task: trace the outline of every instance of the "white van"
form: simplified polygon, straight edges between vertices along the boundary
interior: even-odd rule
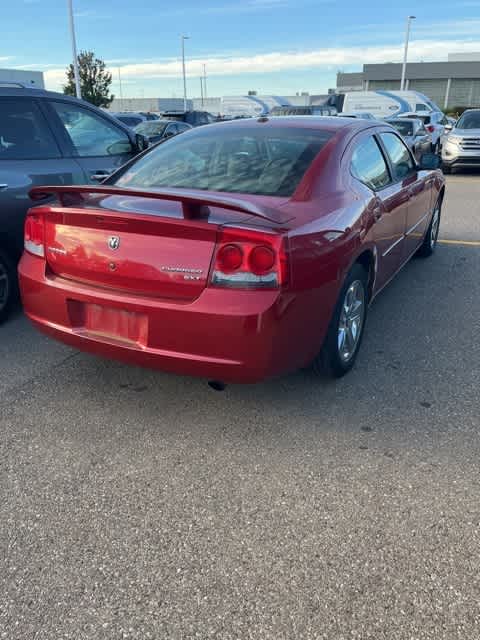
[[[390,117],[400,116],[404,113],[421,112],[437,112],[441,111],[439,107],[423,94],[415,91],[390,91],[378,90],[376,91],[367,91],[349,92],[345,93],[341,111],[350,113],[361,112],[368,112],[372,114],[377,118],[382,119]]]

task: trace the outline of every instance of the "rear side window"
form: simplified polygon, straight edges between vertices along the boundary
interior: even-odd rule
[[[351,170],[354,176],[373,190],[379,190],[387,186],[390,182],[390,177],[387,165],[380,149],[375,139],[372,136],[360,142],[355,149],[352,155]]]
[[[265,128],[261,126],[237,128],[227,125],[196,129],[174,138],[155,148],[130,166],[116,182],[120,186],[147,188],[172,187],[277,196],[291,196],[313,160],[332,136],[330,132],[319,130],[304,130],[291,128]]]
[[[60,151],[44,117],[38,106],[33,100],[23,99],[0,99],[0,159],[11,160],[44,159],[61,157]]]
[[[126,133],[104,118],[85,108],[72,104],[52,101],[51,104],[57,113],[78,155],[82,157],[95,157],[128,154],[134,150]]]
[[[405,144],[401,141],[399,137],[391,133],[381,133],[380,137],[386,149],[388,155],[391,161],[396,179],[400,180],[406,177],[415,167],[413,160],[409,151]]]

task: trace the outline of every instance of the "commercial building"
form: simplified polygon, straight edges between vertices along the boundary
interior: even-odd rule
[[[15,83],[19,83],[32,88],[37,88],[44,89],[44,84],[43,73],[39,71],[31,71],[11,69],[0,69],[0,82]]]
[[[284,105],[304,106],[312,104],[317,104],[316,100],[320,100],[322,104],[327,96],[319,96],[306,93],[299,93],[293,96],[254,95],[214,97],[201,98],[197,97],[187,100],[187,109],[207,111],[215,115],[219,114],[226,115],[253,115],[257,110],[259,114],[268,112],[272,107]],[[109,109],[114,112],[128,111],[143,112],[160,112],[179,110],[183,110],[183,98],[120,98],[116,96]],[[252,106],[257,107],[252,111]]]
[[[422,92],[441,107],[445,108],[460,106],[467,107],[480,105],[480,54],[450,54],[448,61],[441,62],[415,63],[408,63],[406,71],[406,89]],[[360,90],[399,90],[402,71],[402,65],[398,63],[388,63],[384,64],[367,64],[363,66],[363,71],[359,73],[337,73],[337,91],[342,92]]]

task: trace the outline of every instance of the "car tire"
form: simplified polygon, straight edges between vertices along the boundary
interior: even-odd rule
[[[17,296],[18,285],[15,267],[13,262],[10,258],[4,251],[0,249],[0,324],[4,322],[7,318],[11,309],[13,303]]]
[[[442,199],[440,198],[437,202],[428,228],[421,246],[416,253],[421,257],[430,257],[435,251],[437,244],[439,230],[441,217]]]
[[[346,278],[339,295],[321,351],[312,364],[313,372],[318,375],[337,378],[341,377],[350,371],[354,365],[357,357],[363,336],[368,307],[368,273],[362,265],[355,264]]]
[[[452,168],[449,166],[444,164],[443,166],[442,164],[442,170],[445,175],[450,175],[452,172]]]

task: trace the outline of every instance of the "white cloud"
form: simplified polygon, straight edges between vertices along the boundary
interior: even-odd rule
[[[187,60],[187,76],[200,76],[203,72],[203,63],[207,66],[208,76],[219,76],[281,72],[310,69],[335,69],[355,65],[360,69],[362,64],[367,63],[400,62],[403,54],[403,44],[391,46],[378,46],[336,47],[305,51],[274,52],[240,56],[219,56]],[[419,40],[410,42],[409,61],[432,61],[445,60],[448,51],[464,52],[480,50],[480,42]],[[181,74],[180,60],[171,59],[155,62],[143,62],[126,64],[121,66],[122,79],[138,81],[159,78],[178,78]],[[65,81],[65,67],[45,70],[46,84],[51,88],[60,86]]]

